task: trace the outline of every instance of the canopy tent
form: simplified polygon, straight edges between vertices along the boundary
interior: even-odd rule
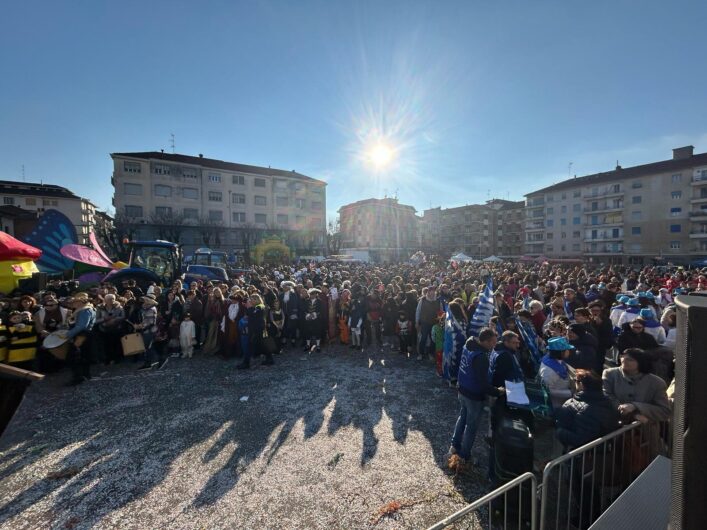
[[[474,262],[479,261],[461,252],[459,252],[451,257],[449,261],[464,262]]]
[[[498,263],[503,261],[502,259],[494,255],[493,255],[481,260],[484,262]]]
[[[17,259],[20,260],[30,260],[34,261],[40,257],[42,253],[40,249],[33,247],[18,240],[12,236],[4,232],[0,232],[0,261]]]

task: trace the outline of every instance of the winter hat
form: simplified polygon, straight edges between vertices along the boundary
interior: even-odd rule
[[[639,317],[642,318],[646,320],[652,320],[654,317],[653,311],[649,308],[642,308],[639,313]]]
[[[622,303],[623,304],[627,304],[630,299],[629,297],[625,295],[622,295],[617,298],[618,302]]]
[[[547,343],[547,349],[553,351],[575,350],[576,348],[570,344],[568,340],[564,337],[555,337],[549,339]]]
[[[627,301],[626,304],[631,307],[635,307],[640,306],[640,301],[639,303],[638,299],[632,298]]]

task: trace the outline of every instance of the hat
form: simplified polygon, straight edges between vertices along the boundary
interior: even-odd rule
[[[653,300],[655,299],[655,295],[651,292],[650,291],[646,292],[644,297],[649,300]]]
[[[311,296],[320,294],[322,292],[318,289],[316,288],[312,288],[308,290],[308,294]]]
[[[625,303],[629,306],[633,307],[640,306],[640,302],[635,298],[631,298]]]
[[[654,317],[653,311],[649,308],[642,308],[639,313],[639,317],[644,319],[646,320],[653,319]]]
[[[598,285],[598,289],[600,289],[601,290],[606,288],[606,284],[604,282],[600,282]]]
[[[547,349],[553,351],[575,350],[575,347],[570,344],[568,340],[564,337],[556,337],[550,338],[547,342]]]
[[[622,303],[623,304],[627,304],[630,299],[629,297],[625,295],[620,295],[622,296],[617,297],[618,302]]]
[[[295,288],[295,283],[291,281],[287,280],[281,282],[280,286],[284,288],[285,287]]]
[[[153,294],[148,294],[142,297],[141,296],[141,301],[150,303],[152,305],[157,305],[157,301],[155,295]]]

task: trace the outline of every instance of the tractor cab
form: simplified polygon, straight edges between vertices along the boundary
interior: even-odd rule
[[[143,287],[153,283],[164,286],[170,285],[177,279],[182,277],[182,261],[181,250],[178,244],[160,240],[153,241],[130,241],[131,250],[128,268],[112,271],[105,279],[117,285],[124,280],[134,279],[139,286]]]

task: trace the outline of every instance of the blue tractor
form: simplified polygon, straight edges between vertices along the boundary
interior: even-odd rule
[[[182,252],[179,245],[168,241],[157,240],[153,241],[130,241],[129,267],[113,271],[106,276],[106,281],[119,285],[126,280],[134,279],[139,286],[144,288],[154,283],[163,286],[170,286],[177,278],[188,284],[197,279],[219,281],[228,281],[228,275],[223,267],[200,265],[194,265],[184,266]]]

